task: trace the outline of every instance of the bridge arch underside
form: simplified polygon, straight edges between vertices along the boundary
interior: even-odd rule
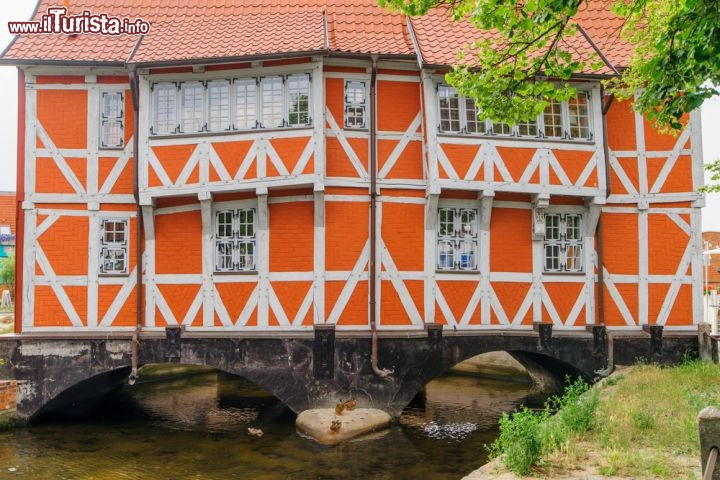
[[[555,386],[561,384],[566,374],[593,380],[598,372],[608,368],[608,341],[603,331],[565,336],[532,332],[505,334],[486,332],[469,335],[444,335],[438,331],[412,337],[380,337],[378,365],[393,372],[389,380],[383,380],[373,373],[371,362],[371,340],[366,336],[307,335],[290,338],[222,337],[199,337],[170,331],[164,336],[141,337],[138,347],[137,364],[160,363],[178,363],[206,366],[245,378],[268,391],[297,413],[309,408],[330,407],[340,400],[355,398],[360,406],[378,408],[397,418],[404,408],[427,383],[462,361],[486,352],[506,351],[526,367],[533,378],[556,379]],[[67,390],[86,381],[96,390],[126,380],[132,363],[130,338],[79,339],[17,338],[0,339],[0,358],[7,359],[0,372],[4,377],[18,380],[18,414],[30,418]],[[697,351],[697,337],[653,340],[645,334],[631,338],[615,339],[615,362],[630,364],[637,358],[662,362],[677,362],[688,349]]]

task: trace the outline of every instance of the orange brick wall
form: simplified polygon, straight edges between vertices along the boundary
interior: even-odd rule
[[[326,187],[325,195],[357,195],[362,201],[325,201],[325,265],[328,272],[351,272],[369,238],[369,207],[367,187]],[[314,205],[313,201],[269,204],[269,272],[312,272],[314,265]],[[202,245],[200,210],[155,216],[155,262],[157,274],[200,274]],[[531,209],[495,207],[492,212],[489,252],[479,252],[489,257],[490,271],[523,274],[532,273]],[[399,273],[424,271],[424,204],[381,202],[382,240]],[[97,121],[87,115],[88,92],[79,90],[37,90],[37,117],[58,149],[85,149],[88,123]],[[87,276],[87,259],[78,260],[79,252],[88,252],[89,220],[87,216],[62,216],[38,241],[57,275]],[[634,213],[603,213],[603,261],[611,275],[638,275],[640,256],[638,215]],[[421,83],[378,80],[378,130],[403,134],[421,109]],[[651,211],[648,216],[649,268],[650,275],[674,275],[688,241],[687,234],[666,215]],[[614,151],[629,151],[628,157],[618,159],[635,186],[639,185],[634,117],[627,102],[614,101],[607,118],[609,147]],[[202,326],[202,309],[193,314],[190,309],[201,285],[161,285],[157,287],[178,322],[189,316],[191,326]],[[466,279],[450,281],[437,274],[437,287],[458,323],[478,286],[479,276],[471,274]],[[72,326],[51,286],[35,286],[35,326]],[[424,180],[424,152],[420,141],[411,141],[385,178],[392,180]],[[36,193],[75,193],[52,157],[36,158]],[[382,325],[409,326],[410,320],[392,281],[380,280]],[[341,326],[365,326],[368,321],[368,280],[359,280],[337,324]],[[584,276],[579,275],[576,282],[545,282],[545,288],[561,318],[568,317],[583,286]],[[359,176],[338,138],[325,137],[326,177],[355,177]],[[155,146],[151,147],[172,182],[176,181],[197,145]],[[216,283],[217,290],[233,322],[238,318],[255,287],[254,282]],[[312,284],[308,281],[272,281],[272,289],[292,321]],[[514,318],[531,288],[530,283],[497,281],[491,284],[510,321]],[[523,142],[520,147],[497,147],[511,177],[518,179],[536,152],[531,142]],[[234,175],[253,143],[248,141],[214,142],[212,146],[230,174]],[[692,158],[680,154],[662,193],[679,193],[692,191]],[[270,139],[271,146],[290,172],[306,147],[309,138]],[[463,178],[481,147],[477,145],[442,145],[458,176]],[[343,78],[329,78],[324,81],[327,107],[342,129],[343,121]],[[552,150],[572,182],[578,178],[593,152]],[[683,284],[666,325],[686,325],[692,313],[691,288]],[[650,284],[648,290],[648,322],[655,323],[670,285]],[[643,126],[647,151],[673,149],[677,138],[658,134],[646,122]],[[65,286],[64,290],[82,322],[86,323],[88,295],[85,287]],[[347,281],[332,279],[325,281],[325,315],[329,317]],[[403,284],[420,316],[424,316],[424,281],[406,279]],[[121,289],[119,285],[100,285],[98,293],[99,322]],[[130,195],[133,191],[133,162],[131,158],[110,193]],[[134,326],[136,294],[133,290],[112,326]],[[368,167],[369,141],[356,132],[346,139],[364,167]],[[639,309],[638,285],[619,284],[615,287],[634,316]],[[72,157],[64,159],[83,185],[88,177],[87,157]],[[381,137],[378,141],[378,169],[383,167],[399,141]],[[606,288],[605,292],[607,325],[625,325]],[[116,157],[101,156],[98,160],[99,187],[115,167]],[[424,191],[382,187],[380,199],[403,196],[424,197]],[[664,159],[647,158],[648,181],[651,186],[663,168]],[[129,269],[135,268],[137,220],[130,222]],[[133,134],[131,96],[126,90],[125,141]],[[37,83],[83,83],[83,77],[42,77]],[[443,190],[443,198],[477,199],[477,192]],[[531,198],[527,194],[499,193],[495,199],[528,203]],[[179,200],[159,200],[157,207],[198,203],[195,195]],[[270,191],[271,199],[289,195],[312,195],[308,187],[301,190]],[[627,193],[617,175],[609,171],[612,194]],[[552,204],[582,205],[582,199],[552,197]],[[216,195],[215,201],[254,197],[254,193]],[[135,204],[113,206],[102,205],[103,210],[135,211]],[[86,203],[71,205],[46,205],[42,207],[85,210]],[[470,326],[479,324],[482,302],[471,313]],[[149,186],[161,186],[159,176],[149,168]],[[440,308],[435,304],[436,322],[450,323]],[[282,176],[268,158],[267,177]],[[532,324],[532,307],[520,319],[522,326]],[[199,166],[195,168],[186,183],[199,183]],[[593,172],[584,186],[598,187],[598,177]],[[333,66],[325,71],[356,73],[360,71]],[[301,320],[302,325],[312,324],[312,307]],[[574,326],[583,327],[585,320],[584,305]],[[121,77],[103,78],[102,83],[125,83]],[[220,175],[210,166],[210,182],[220,181]],[[244,178],[256,178],[257,170],[253,163]],[[166,325],[160,310],[156,310],[157,327]],[[272,327],[280,323],[271,309],[268,321]],[[314,157],[301,174],[314,172]],[[550,171],[550,184],[560,183],[558,176]],[[257,311],[251,315],[248,325],[257,325]],[[485,169],[481,168],[474,180],[484,180]],[[542,321],[550,321],[547,309],[543,306]],[[539,174],[536,170],[529,183],[539,183]],[[493,325],[500,321],[494,311],[489,319]],[[679,218],[690,224],[690,216],[682,213]],[[673,207],[689,208],[690,203],[679,203]],[[37,148],[46,148],[38,138]],[[440,167],[440,177],[449,177]],[[38,225],[47,217],[40,215]]]

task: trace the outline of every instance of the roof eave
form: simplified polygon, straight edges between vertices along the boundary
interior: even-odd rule
[[[232,63],[237,63],[261,60],[267,60],[289,58],[295,58],[322,55],[327,55],[328,51],[324,49],[311,50],[294,52],[286,52],[266,54],[223,57],[213,57],[186,59],[158,60],[159,61],[129,61],[125,65],[141,68],[163,67],[187,65],[202,65]]]
[[[107,61],[85,60],[60,60],[38,59],[16,59],[0,58],[0,66],[15,66],[20,68],[24,67],[43,66],[53,66],[70,67],[74,66],[107,67],[126,67],[126,63],[122,61]]]

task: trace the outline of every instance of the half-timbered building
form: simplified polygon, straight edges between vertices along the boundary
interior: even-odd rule
[[[473,101],[460,95],[444,80],[460,49],[478,33],[439,10],[417,19],[389,13],[368,0],[247,0],[72,0],[69,14],[92,13],[148,21],[152,26],[146,35],[52,34],[17,36],[0,61],[19,68],[18,200],[22,209],[17,230],[18,272],[17,332],[75,334],[184,326],[187,332],[301,332],[326,324],[342,330],[416,331],[434,323],[452,331],[532,329],[534,323],[552,324],[556,330],[581,330],[598,323],[616,330],[640,330],[646,325],[662,325],[667,330],[695,330],[703,309],[700,222],[702,167],[699,115],[690,114],[685,131],[676,136],[661,134],[626,102],[611,98],[600,83],[626,66],[630,48],[617,37],[619,21],[609,11],[609,2],[592,0],[578,15],[579,34],[571,40],[578,55],[603,59],[601,70],[576,75],[577,97],[551,104],[537,119],[513,126],[481,117]],[[39,20],[54,2],[40,0],[33,18]]]

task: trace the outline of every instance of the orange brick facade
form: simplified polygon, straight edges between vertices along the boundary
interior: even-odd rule
[[[370,157],[374,149],[377,157],[377,313],[379,329],[413,331],[435,322],[453,329],[524,329],[540,321],[570,330],[601,322],[613,328],[638,329],[647,324],[683,329],[695,328],[699,286],[699,197],[694,193],[697,168],[696,117],[679,137],[659,135],[623,102],[614,101],[603,120],[598,86],[591,81],[581,86],[592,93],[592,140],[584,142],[515,139],[511,137],[445,135],[438,131],[437,87],[443,77],[405,63],[377,71],[376,146],[371,145],[369,130],[344,128],[344,85],[349,78],[370,82],[369,64],[361,59],[337,67],[332,61],[305,60],[293,66],[313,73],[311,124],[305,128],[202,135],[147,136],[152,121],[151,88],[157,78],[201,78],[203,74],[160,71],[139,76],[139,129],[134,129],[132,93],[123,76],[105,76],[102,85],[96,77],[26,76],[26,126],[32,147],[24,152],[24,210],[23,303],[18,331],[66,331],[131,329],[136,325],[138,309],[145,330],[183,324],[188,330],[290,331],[311,329],[316,324],[334,324],[339,329],[369,329]],[[438,266],[438,211],[444,208],[469,208],[478,212],[478,266],[470,271],[444,272]],[[544,272],[543,236],[536,233],[537,217],[554,212],[581,214],[584,269],[570,274]],[[216,211],[254,209],[254,268],[241,272],[221,272],[216,270]],[[98,96],[109,87],[124,94],[124,148],[109,150],[97,146]],[[118,276],[100,272],[102,223],[113,218],[127,222],[126,269]],[[142,303],[137,302],[138,238],[143,252]],[[134,197],[134,134],[139,135],[138,200]]]
[[[131,11],[154,25],[146,36],[22,35],[13,40],[0,62],[20,67],[19,91],[17,264],[18,296],[16,332],[128,331],[139,326],[150,332],[181,324],[189,331],[310,332],[314,325],[336,325],[338,330],[369,330],[372,307],[380,330],[400,332],[422,331],[427,324],[441,324],[452,331],[532,329],[535,323],[552,323],[556,329],[579,330],[596,323],[618,330],[640,330],[647,324],[692,331],[702,314],[701,168],[699,115],[691,114],[678,136],[660,134],[630,106],[606,94],[595,74],[609,76],[628,63],[629,45],[607,32],[619,32],[623,20],[608,12],[605,2],[585,2],[573,21],[584,28],[576,48],[580,56],[604,52],[602,68],[574,80],[580,96],[556,106],[556,116],[541,114],[533,124],[510,126],[477,118],[471,102],[451,92],[443,76],[476,29],[462,22],[452,22],[443,8],[413,19],[381,9],[373,0],[313,1],[137,1],[132,7],[96,0],[77,0],[72,7],[124,17]],[[179,22],[177,12],[199,19],[203,22]],[[53,2],[41,0],[36,18]]]

